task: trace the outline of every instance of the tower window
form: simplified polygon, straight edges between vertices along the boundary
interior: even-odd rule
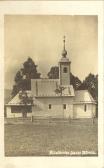
[[[87,108],[86,103],[84,106],[84,110],[86,113]]]
[[[49,109],[53,108],[52,107],[50,103],[49,105]]]
[[[66,104],[63,104],[63,109],[66,109]]]
[[[67,67],[64,67],[63,70],[64,73],[67,73]]]

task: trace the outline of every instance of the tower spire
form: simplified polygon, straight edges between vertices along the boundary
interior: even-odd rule
[[[66,37],[64,35],[63,40],[63,47],[62,56],[65,58],[67,54],[67,52],[65,48],[65,39]]]
[[[65,39],[66,37],[64,35],[63,39],[64,47],[63,49],[65,50]]]

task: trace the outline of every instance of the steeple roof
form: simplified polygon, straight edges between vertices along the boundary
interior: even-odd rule
[[[64,44],[62,54],[63,57],[66,58],[67,52],[65,48],[65,35],[63,41]]]
[[[65,37],[64,35],[63,42],[63,47],[61,60],[58,62],[70,62],[69,59],[68,57],[67,59],[67,51],[65,47]]]

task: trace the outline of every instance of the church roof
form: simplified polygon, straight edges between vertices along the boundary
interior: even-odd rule
[[[58,90],[59,84],[59,79],[32,79],[31,82],[31,91],[26,90],[28,91],[26,91],[28,97],[33,97],[34,101],[35,99],[36,104],[39,104],[39,102],[34,98],[39,97],[60,97],[60,93],[56,92],[57,88]],[[14,97],[12,97],[14,98],[10,100],[8,104],[5,105],[10,106],[14,105],[18,106],[21,105],[21,106],[25,104],[21,103],[21,101],[19,97],[20,92]],[[74,96],[74,90],[72,85],[68,86],[67,86],[64,88],[63,89],[61,96]],[[27,104],[30,105],[32,104]]]
[[[92,103],[96,104],[96,100],[95,102],[91,95],[88,91],[89,90],[81,90],[75,91],[75,97],[74,95],[74,91],[72,87],[70,87],[71,91],[71,95],[69,96],[74,96],[74,104],[79,104],[88,103]],[[51,90],[53,92],[49,92],[50,88],[49,90],[45,87],[43,90],[41,87],[41,95],[39,91],[38,96],[34,95],[35,93],[36,92],[26,91],[29,98],[29,96],[31,97],[32,95],[34,100],[35,100],[34,102],[38,105],[40,106],[40,102],[36,99],[34,98],[37,97],[56,97],[61,95],[55,94],[55,92]],[[18,106],[22,105],[21,106],[25,104],[21,104],[21,101],[19,97],[19,93],[12,99],[11,100],[8,104],[5,105],[9,106],[13,106],[14,105]],[[65,89],[62,96],[68,96],[70,95],[67,95],[68,91],[68,87],[67,87],[65,92]],[[58,80],[54,80],[54,83],[53,81],[51,87],[52,85],[54,86],[55,81],[57,82]],[[42,85],[41,86],[42,82],[41,81],[41,85],[40,83],[38,90]],[[38,80],[36,80],[32,83],[34,83]],[[52,87],[52,89],[56,89],[53,87]],[[32,104],[27,104],[30,105]],[[39,80],[38,81],[39,83]],[[44,87],[44,84],[43,85]]]
[[[96,103],[96,102],[88,91],[89,90],[78,90],[76,91],[75,92],[74,102],[75,104],[80,103]]]
[[[59,85],[59,79],[32,79],[31,82],[31,89],[34,96],[39,97],[55,97],[60,96],[60,95],[61,94],[56,91],[60,90]],[[74,90],[72,85],[64,87],[61,95],[62,96],[74,96]]]

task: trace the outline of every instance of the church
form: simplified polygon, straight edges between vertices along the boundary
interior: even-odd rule
[[[59,69],[59,79],[47,79],[49,78],[41,79],[31,79],[31,91],[26,91],[27,95],[33,98],[33,103],[28,103],[26,112],[24,114],[24,104],[21,104],[19,97],[19,93],[7,104],[6,105],[6,117],[8,118],[21,117],[29,117],[33,116],[35,118],[62,118],[66,119],[71,118],[69,119],[85,118],[89,118],[96,117],[96,102],[88,91],[89,90],[74,90],[73,86],[70,84],[70,80],[71,62],[67,56],[67,52],[65,46],[65,39],[64,37],[63,44],[64,44],[61,58],[58,63]]]

